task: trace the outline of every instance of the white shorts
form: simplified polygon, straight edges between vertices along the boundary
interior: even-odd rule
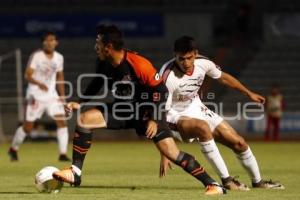
[[[29,99],[26,107],[26,121],[32,122],[42,117],[43,113],[46,111],[49,116],[53,118],[57,115],[65,115],[64,107],[62,102],[55,98],[51,99],[47,100],[49,101],[41,101],[37,100]]]
[[[203,120],[207,122],[212,132],[213,132],[218,125],[223,121],[223,118],[209,109],[203,104],[199,98],[195,98],[188,107],[184,109],[185,110],[179,112],[173,109],[170,109],[167,114],[166,118],[168,123],[175,125],[181,117],[185,116],[186,117],[198,119]],[[173,135],[173,136],[177,138],[183,142],[182,138],[179,138],[180,134],[178,131],[173,131],[172,129]],[[189,140],[189,142],[193,141],[194,140]]]

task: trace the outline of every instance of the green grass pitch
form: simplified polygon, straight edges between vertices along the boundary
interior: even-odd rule
[[[26,143],[22,146],[19,154],[20,158],[19,162],[11,163],[8,159],[6,152],[9,144],[1,145],[0,160],[0,199],[63,199],[74,200],[81,199],[126,200],[181,200],[185,199],[192,200],[196,199],[253,200],[300,200],[300,143],[270,143],[254,142],[250,143],[252,150],[255,154],[260,166],[263,177],[281,181],[285,186],[286,190],[271,190],[253,189],[248,192],[229,191],[227,195],[208,197],[203,195],[204,191],[204,187],[178,167],[168,173],[167,177],[163,179],[158,179],[159,155],[152,142],[102,142],[94,143],[87,157],[84,169],[82,186],[79,188],[73,188],[65,184],[63,190],[58,194],[38,194],[34,186],[34,176],[37,171],[43,167],[49,165],[61,168],[68,166],[68,163],[61,163],[57,161],[57,145],[52,142],[48,143]],[[249,185],[250,181],[246,173],[240,165],[232,152],[220,145],[220,150],[228,166],[229,170],[232,175],[239,175],[239,179]],[[213,170],[205,160],[201,154],[197,144],[179,144],[180,148],[195,155],[213,177],[219,180]]]

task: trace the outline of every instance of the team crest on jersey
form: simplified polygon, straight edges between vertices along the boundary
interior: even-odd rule
[[[190,99],[188,96],[188,95],[177,94],[179,95],[177,97],[178,101],[186,101]]]
[[[154,78],[157,82],[160,78],[160,77],[158,73],[156,73]]]

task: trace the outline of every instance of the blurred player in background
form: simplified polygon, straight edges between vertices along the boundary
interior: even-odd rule
[[[230,88],[237,89],[253,101],[258,103],[263,104],[266,99],[262,96],[251,91],[241,84],[237,79],[226,73],[221,71],[214,63],[205,57],[198,54],[195,40],[192,37],[184,36],[175,41],[174,48],[175,58],[164,64],[160,72],[164,80],[169,91],[169,96],[166,107],[167,113],[167,120],[173,129],[173,135],[181,140],[186,139],[197,138],[201,147],[202,152],[221,178],[224,186],[228,189],[235,190],[250,190],[247,186],[230,176],[225,163],[215,143],[215,140],[232,149],[243,166],[249,174],[251,178],[253,187],[258,188],[284,188],[281,184],[270,181],[266,181],[261,178],[259,168],[256,159],[247,143],[232,127],[217,114],[208,109],[201,101],[198,93],[201,86],[206,75],[217,80],[222,84]],[[164,176],[169,165],[168,160],[162,157],[160,172],[160,176]]]
[[[57,127],[57,136],[59,151],[59,161],[70,161],[66,154],[67,153],[68,137],[68,129],[64,119],[65,114],[63,104],[65,100],[64,75],[63,71],[64,59],[62,55],[55,50],[58,44],[57,37],[54,32],[46,32],[42,38],[42,42],[43,48],[32,53],[29,59],[25,74],[25,78],[28,82],[28,85],[26,97],[27,103],[25,120],[22,126],[19,127],[16,131],[10,148],[8,153],[12,162],[18,160],[18,153],[19,147],[23,142],[27,135],[29,135],[33,129],[35,121],[41,117],[46,110],[47,114],[55,120]]]
[[[266,141],[270,140],[270,132],[273,127],[272,135],[274,141],[277,141],[279,139],[280,123],[280,119],[281,119],[284,108],[284,102],[282,94],[280,92],[279,85],[277,84],[273,84],[270,89],[270,93],[267,97],[266,104],[267,124],[266,123],[265,139]]]
[[[159,75],[151,63],[145,58],[134,52],[124,49],[124,44],[121,31],[116,26],[98,26],[98,30],[95,48],[98,56],[102,64],[99,65],[97,72],[112,80],[107,86],[113,93],[118,95],[111,107],[106,110],[102,106],[95,107],[81,113],[75,131],[73,142],[73,159],[72,166],[68,169],[53,173],[53,177],[57,179],[78,187],[81,183],[81,175],[85,157],[91,145],[93,130],[97,128],[121,129],[134,128],[137,134],[152,139],[161,154],[165,156],[199,181],[201,181],[206,188],[205,194],[210,195],[223,194],[225,191],[218,183],[209,176],[201,165],[193,156],[178,149],[172,137],[165,118],[165,112],[156,112],[159,107],[164,108],[166,99],[167,89]],[[85,93],[85,96],[94,97],[104,84],[104,79],[95,78],[90,83]],[[79,103],[71,102],[66,105],[66,111],[69,112],[80,107]],[[81,102],[87,101],[90,99],[82,99]],[[118,119],[122,116],[123,120]],[[138,107],[136,105],[145,105]]]

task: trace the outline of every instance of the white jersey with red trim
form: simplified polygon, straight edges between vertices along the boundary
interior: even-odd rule
[[[42,90],[35,84],[30,83],[28,84],[27,93],[26,97],[28,98],[32,97],[36,99],[41,101],[45,101],[51,98],[58,98],[58,95],[56,89],[56,78],[57,72],[63,71],[64,58],[61,54],[55,51],[52,58],[48,58],[44,52],[43,50],[36,50],[30,57],[27,67],[34,69],[33,78],[34,79],[44,84],[48,87],[48,91],[44,91]]]
[[[204,57],[200,56],[195,59],[194,64],[193,72],[189,75],[182,72],[178,67],[175,62],[174,58],[164,64],[160,71],[160,75],[162,76],[169,91],[169,95],[166,106],[166,110],[173,109],[180,112],[184,110],[195,98],[199,98],[198,92],[203,82],[206,74],[213,79],[217,79],[221,77],[221,70],[211,61]]]

